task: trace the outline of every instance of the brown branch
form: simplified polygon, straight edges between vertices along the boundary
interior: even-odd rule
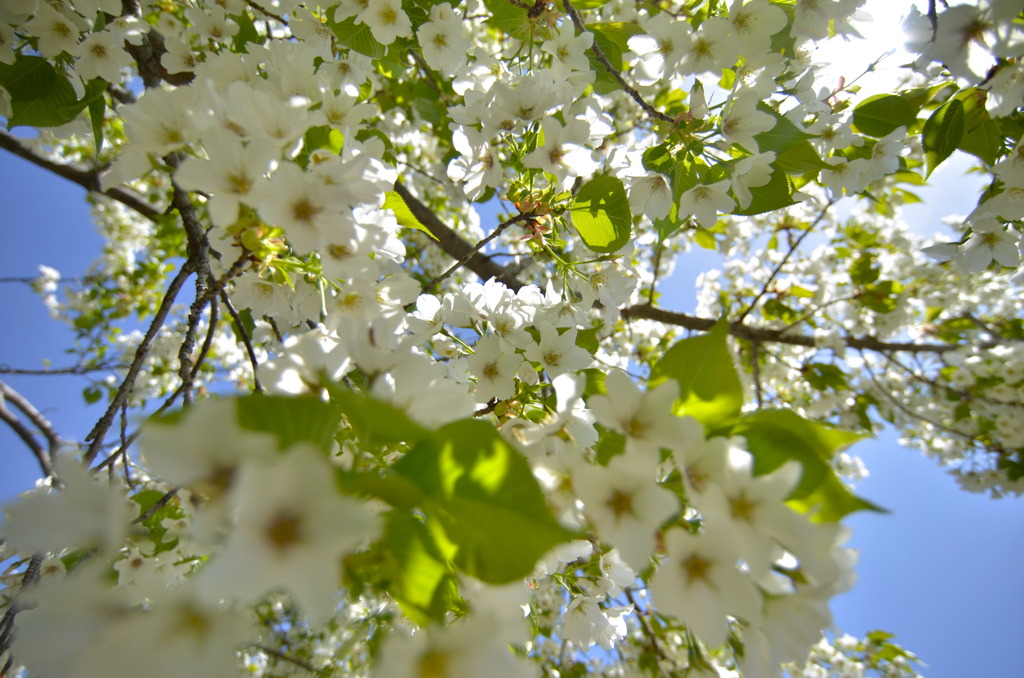
[[[253,646],[267,654],[275,658],[295,665],[313,673],[321,673],[318,669],[308,662],[299,658],[291,656],[281,651],[266,645],[258,644]]]
[[[90,366],[76,366],[60,368],[42,369],[16,368],[6,364],[0,363],[0,374],[11,374],[37,376],[48,375],[82,375],[93,372],[127,368],[129,366],[117,364]]]
[[[658,308],[648,305],[641,305],[624,308],[621,313],[624,318],[642,318],[673,325],[692,330],[709,331],[719,320],[704,318]],[[863,349],[881,352],[942,353],[963,348],[955,344],[937,343],[887,342],[870,336],[844,337],[844,344],[851,349]],[[789,334],[784,330],[752,327],[733,320],[729,325],[729,332],[732,336],[749,341],[770,342],[817,348],[816,339],[808,335]],[[1006,342],[986,342],[974,345],[980,349],[992,348]]]
[[[0,129],[0,147],[40,167],[81,186],[90,192],[98,193],[123,204],[149,219],[154,221],[161,215],[161,211],[149,204],[143,197],[132,191],[118,187],[114,187],[104,190],[100,182],[101,171],[96,169],[92,170],[85,169],[68,164],[62,164],[40,156],[23,144],[14,136]]]
[[[463,266],[485,246],[510,226],[522,221],[526,221],[536,216],[531,212],[521,213],[501,223],[487,236],[481,240],[466,254],[447,270],[423,286],[423,292],[428,292]]]
[[[196,263],[191,257],[183,265],[171,283],[142,341],[137,348],[132,362],[125,377],[104,414],[86,437],[86,441],[91,443],[84,457],[85,464],[90,464],[95,458],[119,408],[128,398],[145,359],[160,329],[163,325],[180,290],[189,276],[196,270]]]
[[[4,383],[0,381],[0,419],[7,424],[26,445],[36,458],[39,465],[45,476],[49,478],[55,477],[55,473],[52,465],[53,455],[56,451],[56,447],[52,442],[48,451],[35,436],[34,432],[13,412],[6,405],[7,401],[14,402],[10,396],[17,393]]]
[[[263,389],[259,380],[258,371],[258,361],[250,337],[230,299],[225,291],[221,290],[220,297],[228,311],[234,323],[238,333],[246,349],[253,371],[253,390],[258,393],[262,393]]]
[[[637,90],[627,83],[619,71],[613,67],[595,39],[589,48],[599,62],[639,106],[653,118],[675,125],[675,120],[663,112],[659,111],[643,99],[642,95]],[[576,29],[581,33],[587,32],[586,28],[575,9],[569,0],[561,0],[564,8]]]
[[[412,213],[428,230],[436,239],[435,244],[459,262],[468,256],[464,265],[485,280],[494,278],[516,292],[523,286],[521,282],[488,257],[478,252],[456,232],[446,225],[426,206],[415,197],[400,181],[396,181],[394,188],[404,201]]]
[[[209,245],[206,232],[199,220],[188,193],[173,183],[173,196],[172,203],[181,216],[188,243],[189,260],[195,262],[196,279],[195,284],[196,292],[187,321],[185,337],[179,349],[179,373],[183,386],[183,403],[187,406],[193,402],[192,386],[194,374],[191,354],[195,347],[198,326],[206,306],[211,300],[209,293]],[[211,314],[211,328],[215,320]]]

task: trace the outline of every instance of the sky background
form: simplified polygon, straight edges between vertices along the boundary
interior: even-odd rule
[[[1024,626],[1024,500],[996,500],[963,492],[934,462],[899,446],[892,432],[858,443],[851,451],[862,457],[871,473],[856,492],[891,512],[887,514],[857,513],[843,521],[854,530],[850,545],[860,550],[857,584],[851,592],[835,598],[832,607],[838,629],[859,636],[879,628],[896,634],[896,640],[928,663],[922,674],[934,678],[1022,676],[1024,648],[1019,635]],[[0,150],[0,277],[36,276],[41,263],[56,268],[67,278],[83,274],[100,252],[101,242],[92,225],[83,190]],[[63,354],[74,338],[63,323],[51,319],[38,297],[26,284],[4,283],[0,287],[3,322],[0,326],[0,366],[41,369],[48,358],[54,367],[72,365],[75,357]],[[103,411],[99,405],[85,406],[81,394],[89,379],[77,376],[24,376],[0,374],[0,378],[27,397],[47,415],[65,438],[80,440]],[[936,232],[942,215],[969,212],[978,193],[966,189],[953,161],[935,174],[924,205],[914,206],[904,217],[920,233]],[[35,482],[40,470],[24,445],[4,426],[0,428],[0,503],[8,502]],[[678,275],[658,290],[673,292],[670,307],[685,311],[695,308],[693,281],[700,270],[688,267],[690,275]],[[893,22],[875,11],[882,22]]]

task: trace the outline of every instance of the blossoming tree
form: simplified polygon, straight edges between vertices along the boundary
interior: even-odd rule
[[[881,634],[829,643],[829,598],[850,586],[853,560],[841,522],[849,512],[878,509],[850,489],[859,467],[845,448],[889,423],[953,472],[968,490],[1004,495],[1024,490],[1024,320],[1014,285],[1024,207],[1024,16],[1015,0],[922,8],[907,20],[913,59],[892,91],[859,93],[856,81],[825,82],[807,52],[817,43],[871,33],[857,0],[535,1],[344,0],[319,4],[294,0],[27,0],[0,6],[0,115],[27,136],[0,132],[3,148],[87,189],[106,250],[87,276],[59,297],[52,269],[37,283],[48,305],[77,335],[75,372],[91,376],[83,397],[105,409],[84,441],[66,441],[35,405],[0,381],[0,416],[38,459],[43,481],[6,507],[0,659],[4,674],[50,677],[228,675],[518,676],[523,675],[821,675],[841,666],[912,676],[912,657]],[[953,237],[922,242],[897,219],[914,190],[957,149],[969,154],[989,183]],[[703,274],[695,313],[667,308],[660,286],[692,247],[718,250],[725,268]]]

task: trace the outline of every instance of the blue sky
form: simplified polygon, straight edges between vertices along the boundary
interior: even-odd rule
[[[845,521],[854,529],[850,545],[861,550],[857,587],[833,601],[837,627],[856,636],[878,628],[897,634],[896,640],[919,654],[929,666],[923,673],[932,678],[1013,675],[1024,665],[1024,646],[1019,641],[1019,630],[1024,627],[1024,580],[1019,573],[1024,554],[1024,506],[1020,500],[994,500],[960,491],[950,477],[920,453],[901,448],[891,433],[858,444],[853,451],[863,457],[872,475],[858,489],[859,494],[892,511],[888,515],[857,513]],[[101,242],[94,230],[82,190],[8,154],[0,152],[0,198],[4,247],[0,249],[0,277],[35,276],[40,264],[56,267],[66,278],[82,274],[99,253]],[[0,284],[0,306],[5,309],[5,331],[0,332],[0,364],[23,368],[40,368],[46,358],[55,366],[71,365],[74,357],[63,354],[73,337],[64,325],[51,319],[36,295],[25,284]],[[101,413],[100,406],[85,407],[80,393],[89,383],[84,377],[0,375],[44,411],[66,438],[81,439]],[[39,469],[21,442],[6,427],[0,428],[0,503],[33,485]],[[970,196],[970,191],[933,191],[928,203],[911,216],[921,225],[935,224],[941,214],[969,209],[944,201],[949,193]],[[693,281],[680,277],[670,282],[684,310],[692,310]]]

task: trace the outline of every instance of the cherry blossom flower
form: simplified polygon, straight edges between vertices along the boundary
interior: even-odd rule
[[[523,359],[516,353],[503,349],[504,344],[494,334],[481,337],[474,347],[474,353],[467,358],[470,370],[478,380],[474,391],[477,402],[487,402],[493,398],[500,400],[507,400],[515,394],[515,375]]]
[[[692,45],[683,57],[680,66],[681,72],[701,75],[706,73],[715,76],[723,69],[734,65],[739,51],[739,45],[732,33],[732,25],[727,19],[720,17],[711,17],[702,23],[693,36]]]
[[[642,84],[649,84],[657,81],[674,71],[692,47],[694,39],[693,30],[688,21],[682,20],[668,20],[662,15],[647,20],[642,26],[645,33],[629,37],[628,46],[640,59],[637,65],[638,78]]]
[[[412,37],[411,23],[399,0],[368,0],[365,8],[359,15],[357,20],[369,27],[375,39],[382,44],[389,45],[394,42],[397,37]]]
[[[590,32],[584,32],[577,36],[572,22],[566,21],[561,24],[554,36],[543,43],[541,49],[546,52],[569,68],[575,70],[589,70],[589,63],[586,53],[593,43],[594,34]]]
[[[447,174],[453,181],[462,181],[467,197],[471,200],[476,200],[484,195],[487,188],[499,186],[505,175],[499,159],[489,139],[476,130],[466,127],[459,127],[453,133],[453,145],[462,155],[452,160],[448,167]]]
[[[447,76],[454,74],[464,63],[471,44],[463,29],[461,18],[454,11],[448,2],[432,6],[429,21],[420,26],[416,36],[421,48],[423,59],[432,68]]]
[[[664,536],[666,556],[661,562],[650,586],[653,604],[662,613],[675,615],[687,625],[699,639],[710,647],[717,647],[726,640],[729,615],[757,623],[760,619],[762,599],[750,578],[741,572],[737,564],[738,555],[728,533],[708,529],[706,534],[693,535],[680,528],[667,530]]]
[[[625,637],[627,630],[624,616],[633,610],[632,605],[602,608],[598,604],[602,598],[586,596],[576,596],[568,605],[563,618],[562,634],[564,638],[576,644],[582,649],[587,649],[598,643],[604,650],[611,650],[617,640]]]
[[[727,194],[730,181],[721,181],[714,184],[699,184],[685,192],[680,197],[678,203],[678,216],[683,217],[693,215],[702,227],[709,229],[716,224],[718,212],[727,213],[733,211],[737,205]]]
[[[564,127],[556,118],[546,117],[542,123],[544,134],[544,143],[523,158],[523,164],[528,167],[541,169],[554,175],[561,181],[569,177],[588,176],[598,169],[599,165],[593,160],[591,150],[583,146],[589,137],[588,126],[582,120],[570,120]]]
[[[89,80],[98,77],[112,84],[120,83],[122,75],[122,70],[128,68],[133,62],[131,57],[118,42],[113,34],[107,31],[101,31],[90,34],[69,52],[78,58],[75,63],[75,72],[84,79]]]
[[[749,59],[760,56],[770,49],[772,36],[786,27],[787,19],[783,11],[765,0],[753,0],[746,2],[742,0],[734,0],[730,8],[728,20],[737,39],[740,53]]]
[[[648,391],[641,391],[623,371],[613,370],[605,378],[606,394],[591,396],[588,405],[597,418],[598,422],[623,434],[626,438],[626,450],[645,451],[652,456],[662,447],[670,449],[679,442],[680,420],[672,412],[672,406],[678,395],[678,384],[671,379]]]
[[[326,619],[333,610],[341,557],[377,533],[377,520],[361,502],[339,495],[334,485],[331,467],[323,454],[307,444],[298,444],[269,464],[244,463],[231,498],[235,525],[223,550],[197,578],[203,594],[215,598],[222,596],[251,601],[277,590],[289,591],[314,623]]]
[[[773,116],[756,108],[759,100],[750,92],[745,92],[735,96],[721,120],[721,131],[724,138],[731,143],[738,144],[751,153],[756,153],[759,149],[754,136],[774,128],[776,121]]]
[[[774,152],[768,152],[742,158],[733,168],[730,177],[731,188],[741,209],[746,209],[751,203],[753,197],[749,189],[765,185],[770,181],[773,170],[772,164],[776,157]]]
[[[73,53],[77,45],[80,29],[72,19],[48,3],[43,2],[38,5],[33,17],[24,26],[24,32],[37,37],[37,49],[41,55],[48,58],[58,56],[61,52]]]
[[[591,362],[591,357],[589,353],[576,345],[577,329],[573,328],[566,330],[561,335],[553,325],[546,323],[541,323],[537,326],[541,337],[538,343],[532,343],[526,348],[525,357],[540,364],[551,378],[567,372],[585,369]]]
[[[955,260],[959,268],[966,273],[977,273],[988,267],[993,259],[1002,266],[1017,267],[1020,263],[1019,236],[1012,229],[1008,229],[994,216],[971,220],[972,235],[964,243],[959,246]]]
[[[607,466],[583,465],[573,471],[573,485],[584,506],[584,511],[593,523],[600,538],[616,547],[625,561],[637,572],[646,568],[655,545],[655,533],[661,525],[679,510],[679,503],[675,496],[656,482],[655,462],[652,458],[639,452],[628,452],[612,457]]]
[[[81,465],[69,455],[62,455],[55,460],[55,469],[64,486],[58,491],[42,487],[24,494],[15,502],[4,507],[5,536],[10,545],[20,553],[28,555],[70,548],[99,547],[107,551],[120,548],[132,515],[120,489],[109,485],[100,478],[92,478]]]

